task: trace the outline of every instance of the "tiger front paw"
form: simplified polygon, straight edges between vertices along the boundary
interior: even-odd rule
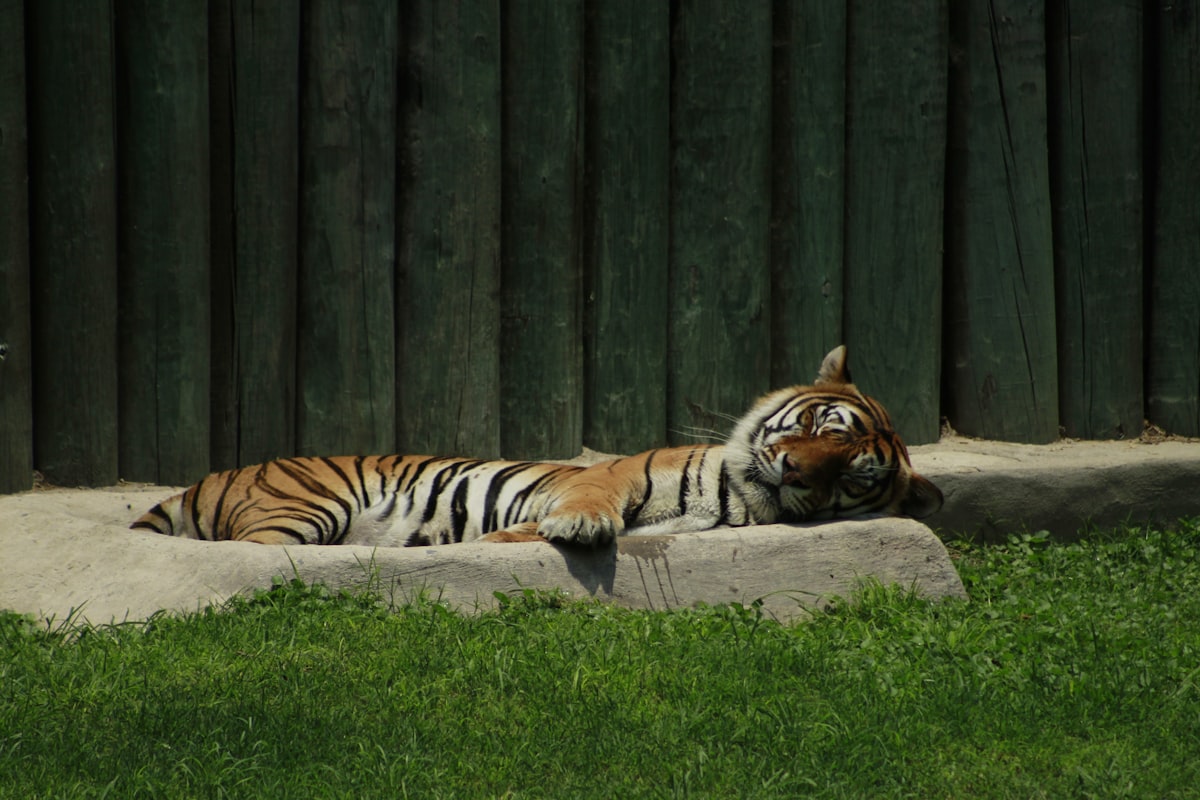
[[[506,529],[489,533],[481,537],[480,541],[494,543],[512,543],[535,542],[546,543],[546,540],[537,533],[537,523],[522,523]]]
[[[541,520],[538,526],[538,534],[552,542],[559,543],[596,546],[611,543],[623,530],[624,524],[622,519],[603,512],[585,512],[559,511],[552,514]]]

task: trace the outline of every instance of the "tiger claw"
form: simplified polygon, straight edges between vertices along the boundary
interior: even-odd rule
[[[604,513],[594,514],[578,512],[554,514],[543,519],[538,526],[538,533],[549,541],[559,543],[600,546],[612,542],[623,529],[623,523]]]

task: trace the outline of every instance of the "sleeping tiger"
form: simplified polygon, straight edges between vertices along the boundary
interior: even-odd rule
[[[130,526],[169,535],[208,540],[237,540],[267,544],[308,544],[431,545],[476,540],[497,542],[532,541],[602,545],[625,533],[658,534],[767,523],[826,519],[875,513],[924,517],[940,509],[943,495],[933,483],[914,472],[905,448],[881,405],[851,384],[843,345],[826,355],[814,384],[775,391],[761,398],[737,424],[724,445],[696,445],[657,449],[587,467],[425,456],[297,457],[216,473],[154,507]]]

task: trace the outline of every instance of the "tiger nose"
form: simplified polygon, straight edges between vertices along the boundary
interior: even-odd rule
[[[789,455],[785,453],[782,459],[782,472],[781,481],[783,485],[805,487],[807,486],[800,463]]]

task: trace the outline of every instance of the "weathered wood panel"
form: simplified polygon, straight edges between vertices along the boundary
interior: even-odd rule
[[[28,489],[32,485],[33,453],[30,280],[29,267],[27,145],[25,43],[23,3],[19,0],[1,0],[0,17],[8,22],[0,30],[0,494]]]
[[[741,415],[753,399],[770,387],[770,285],[771,5],[749,1],[686,0],[677,6],[673,35],[670,285],[671,315],[669,374],[671,439],[685,443],[729,430],[729,418]]]
[[[1025,442],[1048,442],[1058,438],[1058,410],[1053,251],[1047,135],[1044,14],[1042,7],[1019,2],[970,2],[951,5],[951,81],[945,273],[945,410],[958,432],[986,438]]]
[[[203,471],[290,453],[396,449],[480,455],[573,456],[581,444],[620,452],[717,433],[763,388],[810,379],[822,353],[845,340],[857,381],[889,406],[909,441],[934,439],[939,411],[964,433],[1040,443],[1064,428],[1077,437],[1135,436],[1145,416],[1173,432],[1200,434],[1200,154],[1195,144],[1200,14],[1194,2],[922,3],[637,3],[609,0],[262,4],[108,0],[85,4],[0,3],[0,225],[0,491],[28,487],[33,467],[65,483],[107,483],[119,475],[183,483]]]
[[[121,476],[125,479],[173,484],[192,483],[209,471],[210,419],[209,330],[210,326],[208,104],[208,8],[203,0],[119,0],[116,6],[118,89],[120,303],[119,430]]]
[[[935,441],[939,435],[940,355],[944,172],[946,129],[947,12],[945,0],[925,0],[919,3],[870,3],[858,1],[849,6],[846,164],[845,323],[851,369],[858,384],[887,407],[908,443]]]
[[[669,147],[670,21],[668,4],[648,4],[634,0],[593,0],[587,7],[587,61],[589,65],[587,117],[587,200],[585,226],[586,306],[584,443],[602,452],[633,453],[666,443],[667,396]]]
[[[1146,355],[1147,415],[1150,421],[1173,433],[1200,436],[1200,149],[1197,132],[1200,128],[1200,8],[1196,2],[1163,2],[1152,4],[1156,48],[1148,50],[1146,69],[1155,71],[1151,84],[1157,87],[1157,103],[1153,111],[1151,130],[1158,136],[1151,150],[1155,155],[1154,214],[1150,269]]]
[[[234,272],[233,94],[233,36],[231,0],[211,0],[209,7],[210,141],[210,309],[211,319],[210,342],[210,453],[212,470],[227,469],[238,465],[237,404],[234,354],[235,346],[233,290]]]
[[[571,457],[579,453],[582,443],[581,201],[583,106],[583,8],[581,0],[534,0],[504,5],[502,63],[503,115],[502,144],[502,267],[501,450],[507,458]]]
[[[845,172],[846,4],[806,0],[775,4],[774,20],[772,182],[772,386],[779,387],[812,381],[825,354],[842,342]]]
[[[112,10],[109,2],[76,3],[64,0],[27,4],[28,24],[31,257],[31,283],[34,380],[34,445],[39,467],[50,482],[63,485],[104,485],[114,483],[118,477],[117,290],[117,233]]]
[[[295,408],[297,269],[300,7],[296,4],[240,4],[215,0],[211,12],[213,75],[212,112],[213,122],[213,318],[214,466],[254,463],[295,452]]]
[[[1050,134],[1058,320],[1058,353],[1061,419],[1067,435],[1085,438],[1137,437],[1143,424],[1143,359],[1142,68],[1142,6],[1113,0],[1064,1],[1047,6],[1050,101]]]
[[[311,0],[304,6],[303,97],[301,120],[301,216],[299,257],[296,448],[303,455],[392,452],[395,447],[395,363],[394,322],[397,5],[390,0]]]
[[[500,9],[498,0],[465,3],[423,0],[405,5],[401,21],[401,89],[397,307],[397,428],[400,451],[494,457],[500,453],[500,177],[501,139],[500,82]]]

